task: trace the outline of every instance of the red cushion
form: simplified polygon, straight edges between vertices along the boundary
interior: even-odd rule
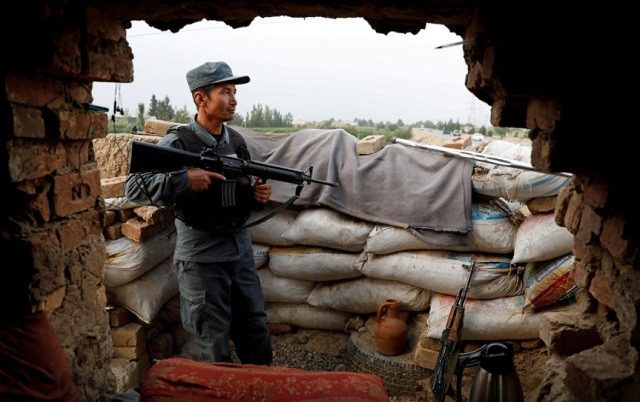
[[[389,401],[383,380],[379,377],[371,374],[344,372],[312,372],[293,368],[226,363],[213,363],[197,362],[181,358],[171,358],[155,363],[147,373],[141,387],[141,401],[165,401],[178,399],[184,401],[226,400],[292,401],[326,400],[339,401]]]

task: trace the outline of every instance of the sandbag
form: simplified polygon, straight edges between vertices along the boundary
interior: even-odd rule
[[[143,322],[148,324],[155,319],[163,305],[179,293],[178,283],[173,267],[173,254],[149,271],[138,278],[126,284],[110,289],[114,294],[114,303],[120,305],[130,311]]]
[[[140,243],[131,240],[126,237],[122,237],[116,240],[110,240],[106,241],[105,286],[109,288],[120,286],[132,281],[156,266],[166,258],[174,253],[176,241],[176,230],[174,224],[170,225],[154,236]]]
[[[267,303],[266,311],[268,323],[278,323],[294,325],[304,328],[313,329],[343,331],[347,328],[350,321],[354,315],[346,312],[329,309],[315,307],[305,303]]]
[[[472,178],[472,187],[474,192],[494,197],[499,197],[509,200],[516,199],[525,200],[542,197],[556,195],[560,189],[569,183],[570,178],[566,177],[531,171],[483,162],[476,162]],[[530,164],[532,147],[499,140],[495,140],[488,143],[480,153],[490,155]]]
[[[267,264],[269,259],[268,255],[271,247],[267,245],[256,244],[252,244],[255,267],[259,268]]]
[[[265,298],[266,302],[277,302],[300,303],[305,302],[308,296],[314,287],[316,282],[304,280],[284,277],[275,275],[267,268],[258,269],[258,274]]]
[[[468,235],[469,245],[465,246],[452,247],[433,245],[414,235],[414,229],[404,229],[396,227],[381,225],[376,225],[369,234],[364,251],[368,253],[379,254],[388,254],[408,250],[438,250],[461,251],[474,251],[507,254],[513,252],[515,236],[517,227],[510,218],[511,214],[508,209],[498,208],[492,203],[472,203],[472,221],[473,229]]]
[[[530,215],[520,224],[516,233],[512,263],[518,263],[544,261],[566,255],[572,253],[573,249],[573,235],[565,228],[557,225],[554,218],[554,212],[549,213]]]
[[[355,219],[336,211],[326,208],[313,208],[301,211],[296,219],[282,235],[284,238],[299,244],[331,248],[336,249],[354,252],[359,252],[363,250],[368,236],[374,225],[373,223]]]
[[[334,283],[318,282],[307,299],[307,303],[313,306],[321,308],[327,308],[354,313],[370,313],[377,312],[379,305],[387,299],[395,299],[401,301],[400,310],[421,311],[428,308],[431,295],[430,291],[399,282],[382,280],[371,278],[360,278],[357,279]]]
[[[528,301],[535,307],[541,307],[559,303],[571,302],[575,301],[575,294],[577,293],[578,287],[572,277],[574,256],[570,254],[553,260],[540,262],[533,262],[526,265],[524,274],[525,294]]]
[[[253,242],[277,246],[288,246],[293,245],[296,243],[282,237],[283,234],[295,220],[298,214],[297,210],[291,208],[287,208],[266,221],[249,228],[250,235]],[[252,222],[265,216],[273,211],[276,207],[269,207],[262,211],[258,212],[252,212],[248,223]]]
[[[497,255],[461,253],[441,251],[408,251],[385,255],[362,254],[358,267],[363,274],[368,277],[401,282],[440,293],[456,295],[459,289],[465,286],[470,272],[462,265],[469,265],[474,259],[477,263],[468,297],[480,299],[490,299],[523,294],[524,290],[524,284],[516,268],[510,267],[510,261],[508,257]]]
[[[463,327],[461,336],[463,340],[494,340],[517,339],[530,339],[539,338],[539,324],[543,313],[525,312],[526,299],[524,295],[489,300],[466,299]],[[427,336],[431,338],[440,339],[453,304],[455,300],[454,296],[439,294],[434,294],[431,300],[431,305],[428,320]]]
[[[314,247],[288,247],[286,248],[278,247],[272,248],[269,252],[269,267],[274,274],[281,276],[293,278],[317,281],[325,281],[347,279],[362,276],[356,265],[358,254],[347,253],[334,250]]]

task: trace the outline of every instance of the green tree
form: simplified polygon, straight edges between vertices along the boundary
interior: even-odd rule
[[[178,123],[188,123],[191,119],[190,114],[186,106],[186,105],[180,109],[176,110],[172,121],[174,121]]]
[[[137,119],[136,123],[139,130],[143,129],[145,125],[145,104],[143,103],[138,103]]]
[[[234,115],[234,119],[228,124],[240,126],[244,126],[245,124],[244,118],[243,118],[241,114],[237,113]]]
[[[151,98],[148,112],[150,116],[153,116],[157,118],[157,117],[158,109],[157,111],[158,105],[158,101],[154,93]]]

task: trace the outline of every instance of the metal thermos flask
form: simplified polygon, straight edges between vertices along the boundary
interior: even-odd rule
[[[469,401],[472,402],[488,401],[505,402],[523,402],[524,398],[520,381],[513,362],[513,345],[509,343],[496,342],[488,344],[480,354],[480,365],[474,378],[470,392]]]

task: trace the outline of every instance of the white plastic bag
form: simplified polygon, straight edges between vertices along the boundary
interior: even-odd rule
[[[306,301],[308,296],[315,285],[315,282],[311,281],[282,277],[275,275],[267,268],[258,269],[258,274],[265,298],[267,302],[301,303]]]
[[[269,259],[268,254],[271,247],[267,245],[256,244],[252,244],[254,259],[255,267],[259,268],[267,264]]]
[[[143,322],[148,324],[155,319],[163,305],[179,292],[178,284],[173,267],[173,256],[171,255],[149,271],[138,278],[121,286],[111,289],[115,297],[114,302],[126,308],[139,318]]]
[[[510,218],[510,213],[490,203],[472,203],[472,220],[473,230],[468,234],[469,246],[450,247],[433,245],[424,241],[412,234],[411,230],[382,225],[376,225],[369,234],[364,251],[368,253],[379,254],[388,254],[408,250],[438,250],[461,251],[474,251],[507,254],[513,252],[515,236],[517,228]]]
[[[264,222],[249,228],[250,235],[253,242],[277,246],[288,246],[293,245],[296,243],[282,237],[282,235],[296,219],[299,211],[289,208],[287,208]],[[252,222],[265,216],[276,208],[272,207],[259,212],[252,212],[248,223]]]
[[[299,244],[331,248],[354,252],[359,252],[363,250],[368,236],[374,225],[373,223],[355,219],[333,210],[326,208],[313,208],[301,211],[296,219],[282,235],[284,238]]]
[[[461,337],[465,340],[494,340],[517,339],[530,339],[539,338],[539,324],[543,313],[537,313],[525,312],[526,299],[524,295],[490,300],[482,300],[466,299],[465,311]],[[455,300],[454,296],[439,294],[433,294],[428,320],[427,336],[431,338],[440,339],[453,304]]]
[[[512,263],[518,263],[544,261],[572,253],[573,249],[573,235],[565,228],[557,225],[554,218],[554,212],[530,215],[520,225],[516,233]]]
[[[525,200],[558,194],[559,190],[569,183],[570,179],[566,177],[548,174],[482,162],[476,162],[472,179],[473,190],[478,193],[490,196],[504,198],[508,200],[516,199]],[[530,164],[532,147],[499,140],[495,140],[488,143],[481,153]]]
[[[269,267],[274,274],[285,277],[295,278],[316,281],[325,281],[347,279],[362,276],[356,265],[358,254],[347,253],[334,250],[314,247],[289,247],[285,248],[279,247],[277,248],[272,248],[269,253]]]
[[[324,330],[344,331],[353,315],[345,312],[329,309],[317,308],[305,303],[267,303],[266,311],[268,323],[279,323],[295,325],[304,328]]]
[[[401,301],[401,310],[420,311],[428,308],[431,295],[430,291],[413,286],[393,281],[388,281],[370,278],[361,278],[337,283],[329,283],[319,282],[306,300],[310,305],[321,308],[327,308],[354,313],[370,313],[377,312],[379,305],[387,299],[395,299]]]
[[[360,271],[368,277],[401,282],[440,293],[455,295],[460,288],[464,287],[468,279],[469,271],[462,265],[470,265],[473,260],[477,262],[473,277],[469,297],[481,299],[491,299],[522,294],[524,290],[523,282],[516,268],[511,268],[509,257],[497,255],[475,254],[440,251],[407,251],[384,255],[362,254],[359,267]]]
[[[123,285],[137,278],[154,267],[166,258],[174,253],[176,241],[176,230],[173,224],[154,236],[140,243],[131,240],[126,237],[122,237],[116,240],[106,241],[106,253],[105,286],[109,288]]]

